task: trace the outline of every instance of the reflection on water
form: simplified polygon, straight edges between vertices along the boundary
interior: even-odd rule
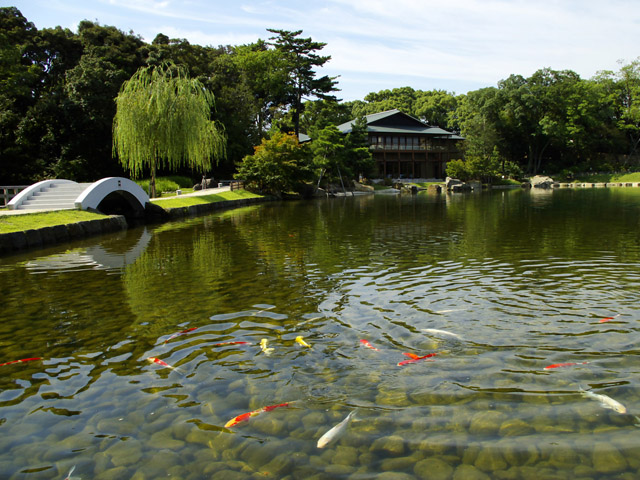
[[[364,197],[255,206],[100,238],[96,244],[80,243],[0,260],[3,321],[0,325],[0,363],[33,357],[40,360],[0,365],[0,469],[6,478],[65,478],[72,466],[80,478],[382,478],[637,478],[640,467],[638,360],[636,305],[639,299],[640,192],[629,189],[548,192],[543,196],[519,191],[480,195]],[[356,409],[356,416],[327,447],[319,449],[318,439]],[[614,399],[626,407],[626,414],[612,409]]]

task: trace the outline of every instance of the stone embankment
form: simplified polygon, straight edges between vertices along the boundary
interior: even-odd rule
[[[127,223],[125,217],[120,215],[115,215],[100,219],[53,226],[23,231],[0,234],[0,255],[26,249],[37,248],[55,244],[79,239],[95,235],[114,232],[127,229]]]
[[[60,243],[67,242],[92,236],[125,230],[129,227],[126,218],[121,215],[115,215],[104,218],[23,231],[0,234],[0,255],[5,255],[22,250],[39,248]],[[257,197],[244,199],[222,201],[218,202],[193,205],[188,207],[170,208],[164,209],[153,203],[148,204],[147,214],[145,219],[151,222],[168,221],[185,217],[201,215],[222,209],[234,208],[274,200],[270,197]]]

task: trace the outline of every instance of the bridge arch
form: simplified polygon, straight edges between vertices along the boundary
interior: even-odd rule
[[[94,210],[106,214],[120,214],[129,217],[138,217],[143,215],[146,206],[149,202],[149,198],[146,192],[136,183],[124,177],[108,177],[93,183],[80,194],[75,201],[75,208],[83,210]]]

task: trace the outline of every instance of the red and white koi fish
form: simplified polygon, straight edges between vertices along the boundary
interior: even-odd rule
[[[295,338],[295,342],[301,345],[306,347],[311,348],[311,344],[310,346],[307,342],[306,343],[302,336],[298,336]]]
[[[424,356],[419,356],[415,354],[411,353],[404,352],[403,355],[410,357],[410,358],[411,359],[400,362],[396,365],[401,366],[402,366],[420,361],[425,360],[437,355],[437,352],[432,353]]]
[[[369,341],[365,339],[361,339],[360,342],[366,347],[376,351],[379,351],[379,349],[373,346]]]
[[[600,319],[598,323],[605,323],[610,321],[613,320],[619,316],[621,315],[619,314],[616,315],[612,317],[607,317]]]
[[[585,361],[583,362],[572,362],[560,363],[549,365],[543,368],[546,370],[554,369],[555,368],[572,366],[586,364],[589,362]]]
[[[154,363],[166,368],[168,368],[172,370],[174,370],[180,373],[184,373],[180,368],[170,365],[162,360],[155,357],[150,357],[146,359],[151,363]]]
[[[18,360],[15,360],[7,362],[0,364],[0,366],[4,366],[17,363],[24,363],[32,361],[42,360],[42,358],[40,357],[35,357],[31,358],[27,358]]]
[[[250,418],[264,412],[266,412],[282,407],[287,407],[293,402],[288,402],[269,406],[266,406],[256,410],[239,415],[230,420],[225,424],[225,428],[230,428],[244,421],[246,421]]]
[[[213,346],[217,346],[234,345],[246,345],[250,344],[250,342],[242,341],[231,341],[227,342],[222,342],[211,345]]]
[[[163,342],[166,343],[174,338],[188,333],[197,329],[199,327],[192,327],[190,328],[189,328],[173,334],[167,339]]]

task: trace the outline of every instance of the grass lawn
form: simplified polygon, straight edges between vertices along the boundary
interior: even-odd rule
[[[609,174],[597,174],[582,176],[577,177],[573,182],[584,183],[629,183],[640,182],[640,172],[632,172],[634,173],[618,174],[613,173]]]
[[[29,214],[5,215],[0,215],[0,233],[8,233],[59,225],[97,219],[105,218],[107,216],[103,215],[79,210],[60,210],[58,211],[33,213]]]
[[[187,196],[168,199],[157,198],[152,200],[153,203],[165,209],[185,207],[201,204],[214,203],[227,200],[236,200],[261,197],[261,195],[256,194],[240,189],[242,190],[220,192],[216,194],[193,196]]]

